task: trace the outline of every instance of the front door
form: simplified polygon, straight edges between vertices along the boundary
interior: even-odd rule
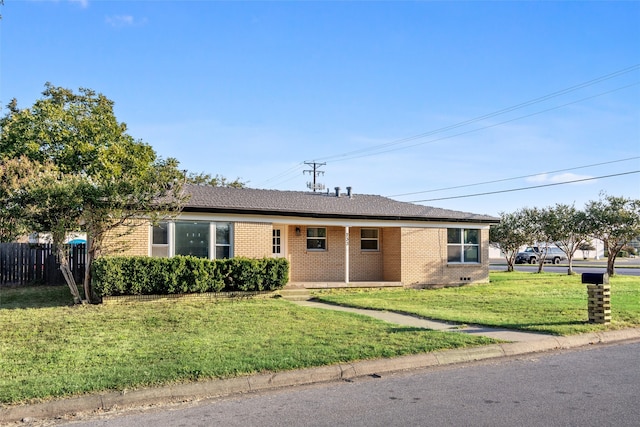
[[[277,226],[279,227],[274,226],[272,232],[272,253],[274,258],[285,257],[285,241],[286,243],[285,234],[286,227]]]

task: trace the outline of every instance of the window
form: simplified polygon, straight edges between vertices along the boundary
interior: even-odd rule
[[[215,257],[217,259],[221,259],[230,258],[231,252],[231,223],[215,223],[216,231],[216,237],[215,244],[216,248]]]
[[[451,263],[480,263],[480,230],[476,229],[459,229],[451,228],[447,230],[447,261]]]
[[[326,228],[307,228],[307,250],[326,251]]]
[[[377,229],[366,228],[362,228],[360,232],[361,238],[361,250],[366,251],[379,251],[379,230]]]
[[[152,233],[152,257],[169,257],[168,230],[168,222],[159,222],[158,224],[153,226]]]
[[[210,259],[215,258],[230,258],[232,254],[233,230],[232,223],[216,222],[178,221],[174,222],[161,222],[152,227],[152,233],[151,256],[158,257],[166,257],[176,255],[184,255]]]
[[[272,253],[277,256],[281,254],[281,230],[279,229],[273,229],[272,232]]]
[[[205,222],[175,222],[175,255],[188,255],[203,258],[209,258],[209,223]]]

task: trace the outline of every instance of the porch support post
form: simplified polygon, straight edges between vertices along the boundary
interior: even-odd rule
[[[349,283],[349,244],[350,246],[349,239],[349,227],[345,225],[345,283]]]

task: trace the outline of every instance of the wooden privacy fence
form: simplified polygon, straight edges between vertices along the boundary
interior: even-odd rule
[[[0,286],[20,286],[36,284],[46,284],[51,285],[64,284],[64,279],[59,268],[60,264],[57,254],[52,244],[4,243],[0,243]],[[83,280],[86,261],[86,244],[71,245],[69,256],[69,265],[76,281],[79,283]]]

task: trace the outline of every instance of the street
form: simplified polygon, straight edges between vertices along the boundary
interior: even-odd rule
[[[199,403],[118,415],[111,415],[67,424],[81,427],[150,425],[159,426],[432,426],[608,426],[636,426],[640,417],[639,397],[640,393],[640,341],[585,347],[570,351],[561,351],[408,372],[391,375],[366,377],[350,382],[333,383],[285,389],[262,393],[209,400]]]
[[[578,274],[587,273],[602,273],[606,272],[606,260],[593,261],[573,260],[573,271]],[[640,276],[640,258],[635,258],[631,259],[624,259],[616,260],[615,267],[615,273],[621,275]],[[566,274],[568,266],[565,262],[559,265],[555,265],[547,263],[544,266],[543,271],[557,273]],[[505,259],[491,259],[490,271],[506,271],[507,266]],[[537,264],[518,264],[514,266],[516,271],[531,272],[537,272],[538,268]]]

